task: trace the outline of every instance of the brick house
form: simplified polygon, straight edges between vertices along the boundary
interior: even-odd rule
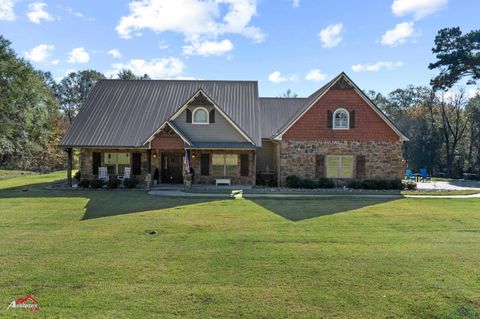
[[[258,83],[254,81],[114,80],[101,80],[95,86],[60,145],[69,153],[69,183],[71,179],[72,148],[80,150],[80,170],[83,178],[95,178],[100,167],[106,167],[110,176],[122,175],[125,167],[131,167],[132,173],[142,180],[149,174],[158,178],[158,183],[182,183],[184,176],[184,157],[186,153],[194,176],[193,183],[214,183],[217,178],[229,178],[233,184],[256,184],[257,179],[284,185],[287,175],[297,175],[309,178],[329,177],[342,182],[352,179],[372,179],[401,178],[403,174],[402,144],[408,140],[350,79],[345,73],[341,73],[307,98],[263,98],[258,96]]]

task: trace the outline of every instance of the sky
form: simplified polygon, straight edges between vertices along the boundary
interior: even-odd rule
[[[442,28],[458,26],[465,32],[480,28],[480,0],[150,0],[127,1],[100,0],[63,1],[59,0],[0,0],[0,34],[12,42],[13,49],[39,69],[51,72],[57,80],[69,72],[77,70],[94,69],[112,77],[122,68],[128,68],[140,75],[146,73],[155,79],[254,80],[259,81],[260,96],[277,96],[289,89],[301,96],[308,96],[343,70],[363,89],[385,93],[410,85],[427,85],[436,72],[428,70],[428,63],[436,61],[431,51],[436,33]]]

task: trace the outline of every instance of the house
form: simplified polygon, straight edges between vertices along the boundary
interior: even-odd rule
[[[263,98],[258,96],[258,83],[253,81],[141,80],[101,80],[95,86],[60,145],[69,153],[69,168],[71,168],[72,149],[79,149],[82,178],[92,179],[97,175],[99,166],[107,167],[109,175],[122,175],[125,167],[131,167],[132,174],[143,180],[147,174],[158,177],[160,183],[182,183],[184,178],[183,157],[187,151],[194,176],[193,183],[214,183],[217,178],[229,178],[233,184],[256,184],[256,179],[284,184],[286,176],[297,175],[307,178],[327,177],[343,181],[355,178],[370,179],[401,178],[403,174],[402,145],[407,139],[395,126],[353,82],[345,73],[341,73],[307,98]]]

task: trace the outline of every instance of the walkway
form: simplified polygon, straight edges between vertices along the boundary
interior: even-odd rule
[[[423,183],[421,182],[417,183],[417,189],[424,190],[431,190],[435,191],[440,190],[452,191],[457,190],[480,190],[480,182],[470,181],[453,181],[449,182],[443,181],[431,181],[433,182]]]
[[[281,199],[294,198],[311,198],[309,199],[322,198],[351,197],[358,198],[432,198],[436,199],[441,198],[453,198],[457,199],[474,198],[480,198],[480,194],[466,195],[443,195],[439,196],[431,195],[416,195],[374,194],[322,194],[297,194],[253,193],[248,193],[243,195],[244,198],[277,198]],[[230,194],[220,193],[195,193],[185,192],[178,190],[151,190],[148,194],[152,195],[170,197],[203,197],[226,198],[230,198]]]

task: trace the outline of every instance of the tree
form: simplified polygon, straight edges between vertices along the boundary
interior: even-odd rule
[[[440,74],[431,80],[431,84],[434,89],[440,89],[444,90],[450,88],[463,77],[472,77],[466,84],[474,84],[476,80],[480,79],[480,30],[474,30],[463,35],[459,27],[440,29],[435,39],[435,47],[431,50],[436,55],[437,61],[428,65],[429,69],[440,69]]]
[[[291,89],[288,89],[278,97],[287,98],[297,98],[298,96],[299,95],[291,91]]]
[[[450,99],[445,99],[445,95],[443,93],[441,100],[440,107],[442,122],[442,131],[444,135],[445,148],[447,176],[452,177],[452,168],[459,143],[464,136],[467,127],[468,121],[463,112],[467,101],[465,97],[465,92],[462,90],[454,94]]]
[[[61,134],[60,128],[61,118],[58,104],[51,90],[45,83],[42,74],[37,71],[26,61],[18,57],[11,47],[9,41],[0,36],[0,160],[0,167],[40,170],[49,170],[59,166],[61,162],[62,152],[56,148]]]
[[[67,117],[70,125],[86,99],[90,91],[98,80],[106,78],[102,73],[92,70],[86,70],[84,71],[72,72],[62,79],[58,85],[57,98],[59,100],[61,109]]]
[[[121,69],[117,74],[118,79],[123,80],[149,80],[151,79],[148,74],[144,74],[143,76],[138,76],[133,73],[134,72],[128,69]]]

